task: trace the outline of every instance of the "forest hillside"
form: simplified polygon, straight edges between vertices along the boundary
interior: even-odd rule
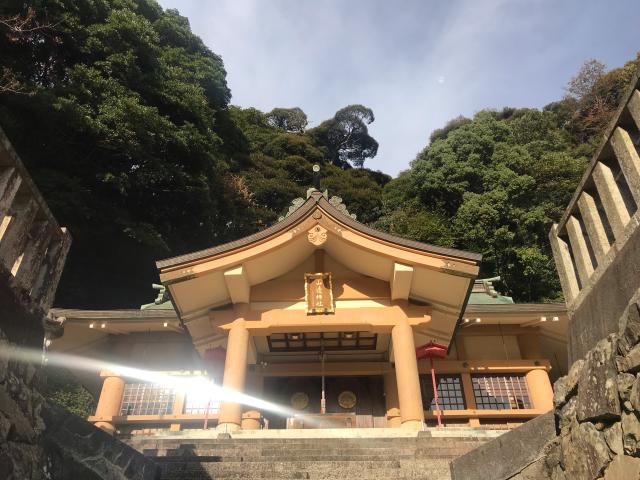
[[[155,260],[230,241],[271,225],[312,183],[312,164],[322,166],[322,187],[339,196],[362,223],[412,239],[479,252],[485,256],[481,276],[503,276],[500,288],[520,301],[551,301],[561,296],[547,240],[548,227],[561,214],[621,94],[639,64],[638,58],[609,71],[598,61],[589,60],[568,84],[565,97],[541,109],[487,109],[470,118],[458,117],[432,133],[425,132],[425,148],[397,178],[365,168],[379,147],[367,128],[376,118],[365,105],[347,105],[312,129],[302,108],[285,106],[268,112],[233,106],[222,59],[191,32],[187,19],[151,0],[8,0],[0,5],[0,124],[16,147],[60,223],[70,228],[74,241],[55,304],[80,308],[133,308],[152,299],[151,283],[157,280]]]

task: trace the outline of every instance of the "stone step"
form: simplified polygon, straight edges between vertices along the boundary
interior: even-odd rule
[[[450,480],[449,461],[485,443],[489,439],[470,437],[422,437],[364,438],[217,438],[183,439],[141,438],[133,439],[128,443],[161,465],[162,480],[261,479],[285,480],[294,479],[325,480],[347,479],[352,480],[413,479]]]
[[[342,478],[359,479],[404,478],[449,478],[449,466],[446,460],[433,460],[426,462],[405,462],[396,460],[380,462],[332,462],[328,461],[312,462],[280,462],[249,464],[242,462],[216,463],[169,463],[162,466],[162,480],[193,479],[202,474],[203,478],[225,478],[266,478],[279,479],[302,478],[327,479]]]
[[[319,441],[312,439],[298,439],[290,441],[257,439],[251,440],[222,439],[218,440],[190,440],[179,442],[174,440],[138,441],[127,442],[136,449],[169,449],[190,446],[197,448],[222,448],[231,446],[235,448],[241,447],[288,448],[317,448],[334,447],[338,445],[347,447],[354,446],[360,448],[380,448],[389,447],[393,448],[418,445],[422,447],[467,444],[475,444],[488,440],[483,438],[450,438],[424,437],[426,438],[394,439],[330,439],[330,441]]]
[[[189,458],[194,456],[214,456],[220,458],[222,462],[231,459],[261,459],[268,461],[285,456],[305,458],[310,457],[360,457],[365,456],[379,458],[397,457],[412,458],[437,458],[441,456],[452,457],[463,455],[473,448],[465,445],[464,447],[435,447],[427,449],[329,449],[323,450],[315,449],[293,450],[270,450],[214,449],[209,449],[193,451],[177,449],[164,452],[148,451],[142,451],[144,455],[156,457],[160,456]]]

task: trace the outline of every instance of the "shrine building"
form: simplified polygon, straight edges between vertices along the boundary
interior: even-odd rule
[[[158,300],[137,310],[93,310],[52,309],[64,327],[64,334],[51,342],[50,351],[69,353],[179,376],[205,375],[228,388],[287,407],[296,414],[285,416],[245,405],[202,398],[106,370],[99,377],[86,374],[79,379],[99,398],[95,414],[88,419],[109,432],[125,435],[162,430],[203,429],[203,425],[223,431],[347,427],[420,429],[433,425],[510,428],[553,408],[551,381],[566,372],[566,340],[567,316],[564,304],[518,304],[496,292],[493,283],[500,279],[477,280],[481,259],[479,254],[426,244],[383,233],[357,222],[338,198],[312,188],[305,199],[295,200],[287,215],[271,227],[237,241],[157,262],[161,284]]]

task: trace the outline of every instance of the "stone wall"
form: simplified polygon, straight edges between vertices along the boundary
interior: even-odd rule
[[[517,441],[509,442],[506,435],[483,446],[484,451],[472,452],[452,462],[452,479],[459,480],[488,478],[499,480],[640,480],[640,293],[639,289],[619,319],[617,332],[602,339],[582,358],[573,363],[568,373],[554,384],[554,404],[555,432],[548,432],[543,428],[528,432],[532,428],[531,423],[513,431],[516,439],[529,437],[523,448],[530,448],[528,454],[522,453]],[[501,465],[481,476],[484,467],[497,463]],[[549,440],[541,447],[540,439],[545,437]]]
[[[595,480],[640,479],[640,390],[640,293],[637,293],[618,322],[618,331],[599,341],[587,355],[573,364],[568,374],[557,381],[554,387],[554,403],[558,426],[558,436],[546,447],[547,455],[540,466],[543,476],[527,477],[522,474],[513,478],[520,480],[531,478],[547,478],[556,480],[575,479]]]
[[[36,387],[42,380],[38,371],[31,365],[10,362],[0,356],[0,479],[22,479],[43,478],[43,463],[44,451],[39,444],[40,436],[44,428],[41,411],[44,400]],[[7,351],[15,347],[8,342],[7,338],[0,330],[0,350]]]
[[[600,267],[602,274],[590,280],[584,287],[578,302],[571,304],[569,310],[570,320],[568,333],[569,339],[569,364],[583,357],[601,339],[610,334],[617,332],[617,322],[637,289],[640,276],[640,229],[637,225],[640,221],[640,214],[636,214],[631,220],[626,230],[628,235],[611,247],[612,251]]]
[[[54,335],[59,325],[47,321],[46,313],[51,306],[71,242],[71,236],[67,230],[59,226],[4,133],[0,130],[0,218],[4,230],[0,240],[0,354],[0,394],[0,480],[64,480],[123,479],[152,480],[158,476],[155,464],[124,444],[80,418],[47,403],[41,394],[46,376],[38,366],[9,360],[11,350],[21,348],[42,349],[45,333]]]

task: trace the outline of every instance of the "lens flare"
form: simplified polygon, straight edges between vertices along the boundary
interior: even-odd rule
[[[223,402],[240,403],[257,409],[291,417],[299,413],[289,408],[215,384],[205,376],[189,376],[171,375],[163,372],[141,369],[86,357],[56,352],[47,352],[45,359],[46,365],[61,367],[69,369],[99,373],[103,371],[111,372],[127,378],[160,385],[199,399],[212,400]],[[43,351],[12,346],[5,344],[0,351],[0,358],[27,363],[43,364]]]

